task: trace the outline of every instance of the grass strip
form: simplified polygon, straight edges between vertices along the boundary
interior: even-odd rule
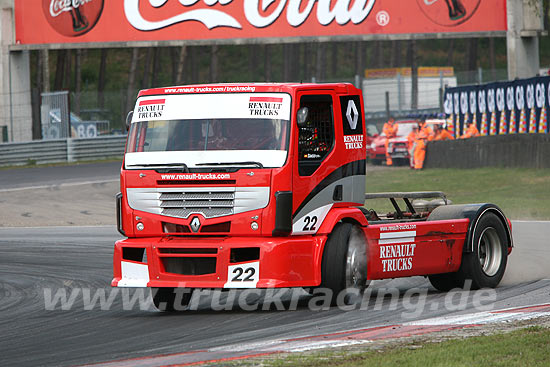
[[[417,340],[398,347],[388,347],[364,352],[334,351],[329,352],[293,354],[273,359],[262,360],[261,366],[277,367],[281,366],[322,367],[336,367],[340,366],[359,367],[375,366],[380,367],[428,367],[432,366],[461,367],[481,366],[518,367],[528,366],[533,367],[546,367],[550,365],[550,329],[539,326],[532,326],[507,333],[487,336],[478,336],[465,339],[458,339],[420,344]]]
[[[371,193],[376,192],[401,191],[444,191],[454,204],[477,203],[493,203],[499,206],[510,219],[535,220],[550,220],[550,169],[498,168],[484,168],[467,170],[461,169],[433,169],[418,171],[402,168],[367,170],[367,178],[366,191]],[[373,208],[383,213],[392,208],[388,200],[369,200],[365,206],[369,208]]]

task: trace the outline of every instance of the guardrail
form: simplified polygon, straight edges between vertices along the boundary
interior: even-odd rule
[[[0,166],[13,165],[38,164],[82,161],[109,158],[123,155],[125,146],[126,138],[125,134],[118,136],[109,136],[85,139],[79,139],[71,138],[65,139],[47,140],[17,143],[8,143],[0,144]]]
[[[126,141],[126,136],[110,136],[106,137],[101,137],[86,139],[67,139],[67,161],[71,162],[75,161],[90,160],[98,159],[123,155]]]

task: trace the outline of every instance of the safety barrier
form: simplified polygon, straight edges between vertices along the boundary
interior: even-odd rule
[[[550,134],[515,134],[507,135],[485,136],[467,139],[461,139],[450,141],[433,141],[428,143],[426,153],[425,168],[470,168],[495,167],[550,168]]]
[[[37,164],[68,162],[102,159],[112,157],[122,156],[125,146],[126,136],[121,135],[119,136],[110,136],[85,139],[66,139],[48,140],[17,143],[10,143],[0,144],[0,166],[14,165]]]
[[[125,146],[126,136],[110,136],[106,137],[101,137],[86,139],[67,139],[67,160],[70,162],[74,161],[91,160],[107,157],[122,156]]]

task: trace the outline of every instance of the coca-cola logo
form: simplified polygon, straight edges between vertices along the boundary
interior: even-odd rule
[[[422,12],[434,23],[443,26],[456,26],[465,22],[473,16],[477,10],[482,0],[416,0]]]
[[[104,4],[104,0],[42,0],[44,14],[49,24],[59,33],[65,36],[74,37],[82,35],[90,31],[97,23],[101,15]]]
[[[349,23],[360,24],[369,16],[377,0],[237,0],[234,4],[242,4],[244,16],[249,24],[257,28],[264,28],[269,26],[280,19],[285,19],[288,24],[293,27],[299,27],[311,17],[316,17],[317,22],[324,26],[335,22],[341,26]],[[141,31],[152,31],[162,29],[180,23],[190,21],[198,21],[209,29],[220,27],[227,27],[237,29],[243,29],[243,24],[228,12],[224,11],[224,7],[233,5],[234,0],[179,0],[180,12],[166,16],[154,16],[153,13],[164,14],[163,10],[168,6],[175,3],[175,0],[124,0],[124,9],[126,17],[132,26]]]

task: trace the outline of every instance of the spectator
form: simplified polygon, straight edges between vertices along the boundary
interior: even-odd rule
[[[475,124],[470,120],[469,119],[466,123],[466,128],[464,133],[461,137],[460,135],[460,139],[465,139],[480,136],[480,134]]]
[[[412,130],[407,137],[407,149],[409,153],[410,163],[410,168],[413,169],[414,167],[414,157],[415,141],[417,137],[419,131],[419,127],[418,125],[414,125]]]
[[[438,124],[437,123],[434,127],[435,130],[434,135],[432,140],[438,141],[439,140],[454,140],[454,138],[447,130],[447,129]]]
[[[420,131],[415,142],[414,157],[414,168],[417,169],[422,169],[425,157],[426,149],[426,143],[428,139],[427,135],[424,131]]]
[[[425,120],[421,120],[419,123],[419,130],[420,132],[424,132],[426,134],[427,138],[430,138],[434,133],[432,129],[427,125]]]
[[[386,137],[385,145],[386,155],[386,163],[389,167],[393,164],[392,159],[390,155],[388,150],[389,140],[395,137],[397,133],[398,127],[393,118],[394,117],[390,117],[390,119],[385,123],[383,127],[383,131]]]

